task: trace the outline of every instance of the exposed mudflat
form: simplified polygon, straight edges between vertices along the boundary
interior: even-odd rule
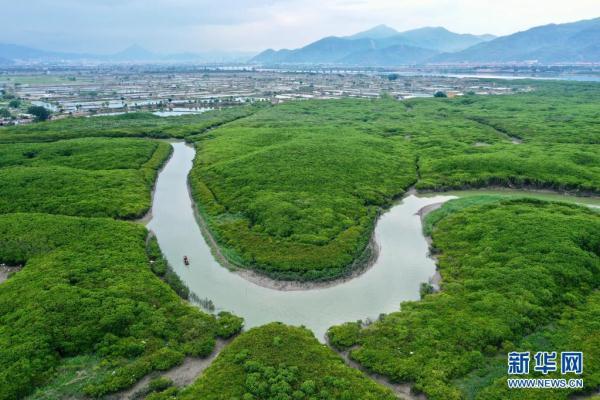
[[[351,349],[343,352],[337,352],[343,359],[346,364],[350,367],[358,370],[364,373],[378,383],[392,390],[397,398],[404,400],[427,400],[426,396],[422,394],[416,394],[412,393],[411,386],[410,384],[393,383],[383,376],[366,371],[362,366],[351,359],[349,355]]]
[[[14,266],[0,265],[0,284],[7,280],[11,275],[21,270],[23,266]]]
[[[441,288],[442,277],[437,265],[437,257],[433,254],[432,247],[433,241],[431,236],[425,236],[429,249],[428,256],[433,259],[436,263],[436,270],[433,276],[429,280],[429,284],[431,284],[435,291],[439,291]],[[417,213],[420,217],[421,221],[421,225],[423,225],[425,218],[429,213],[442,207],[444,202],[431,204],[421,208]]]
[[[132,400],[138,398],[139,393],[144,393],[150,381],[156,378],[161,377],[167,378],[172,380],[175,386],[182,387],[190,385],[209,367],[229,341],[218,339],[210,356],[206,358],[199,358],[189,357],[185,359],[183,363],[167,371],[160,373],[154,373],[146,376],[129,389],[111,397],[111,399],[117,399]]]
[[[510,138],[512,144],[522,144],[523,142],[522,140],[516,137],[512,136]]]
[[[421,225],[425,224],[424,223],[425,217],[431,212],[440,208],[444,203],[445,202],[439,202],[422,207],[417,213],[417,215],[419,215],[421,221]],[[432,238],[429,236],[425,236],[425,238],[429,246],[430,248],[432,244]],[[435,260],[435,257],[431,257],[434,258]]]
[[[309,290],[330,288],[351,280],[358,277],[374,265],[377,259],[379,251],[379,247],[374,237],[372,237],[360,260],[350,267],[349,266],[350,273],[343,277],[331,280],[323,281],[290,281],[273,279],[260,273],[249,269],[232,266],[225,258],[221,256],[219,262],[223,265],[227,266],[234,272],[248,281],[256,285],[266,288],[281,291],[290,291]],[[209,241],[212,245],[214,253],[219,251],[218,245],[213,241]]]

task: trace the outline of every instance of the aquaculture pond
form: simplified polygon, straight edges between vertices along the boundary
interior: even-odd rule
[[[325,333],[330,326],[349,321],[375,319],[382,313],[396,312],[402,301],[419,299],[419,284],[429,281],[435,273],[435,261],[428,256],[428,244],[423,234],[418,211],[428,205],[444,202],[459,196],[480,193],[476,191],[441,194],[409,195],[381,216],[374,232],[379,254],[373,266],[355,278],[327,287],[311,287],[300,290],[278,290],[252,282],[220,265],[214,256],[195,218],[194,211],[187,184],[187,178],[196,152],[191,146],[178,142],[173,144],[174,154],[159,176],[154,195],[151,219],[148,226],[156,235],[161,248],[178,275],[201,300],[209,300],[215,305],[215,311],[227,310],[245,318],[246,329],[275,321],[293,325],[303,325],[314,331],[319,340],[324,340]],[[568,196],[546,195],[552,200],[560,199],[569,200]],[[515,194],[515,192],[489,191],[485,193]],[[184,255],[189,259],[189,265],[184,264]],[[547,197],[536,193],[535,197]],[[600,204],[597,200],[590,200],[596,204]]]

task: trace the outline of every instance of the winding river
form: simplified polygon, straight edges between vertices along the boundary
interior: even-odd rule
[[[274,321],[295,325],[303,325],[311,329],[320,340],[324,340],[325,331],[332,325],[354,320],[376,319],[379,314],[397,311],[402,301],[419,299],[419,287],[422,282],[427,282],[435,273],[435,263],[428,255],[428,245],[421,232],[420,218],[416,213],[425,206],[446,201],[461,195],[461,192],[423,197],[409,195],[380,218],[375,229],[375,239],[379,248],[379,255],[374,265],[358,277],[330,287],[305,290],[283,291],[260,286],[221,266],[214,257],[196,221],[187,184],[187,176],[192,166],[195,150],[188,145],[178,142],[173,144],[174,154],[158,177],[154,195],[151,219],[148,226],[156,235],[162,250],[173,268],[187,286],[202,299],[207,298],[213,302],[217,312],[225,309],[245,318],[246,329]],[[185,266],[183,262],[184,255],[189,256],[190,266]]]

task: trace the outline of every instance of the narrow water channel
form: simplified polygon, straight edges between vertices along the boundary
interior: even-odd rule
[[[171,265],[187,286],[202,299],[210,299],[216,307],[216,311],[227,310],[245,318],[246,329],[274,321],[295,325],[303,325],[311,329],[319,340],[324,340],[325,331],[332,325],[354,320],[376,319],[379,314],[397,311],[402,301],[419,299],[419,285],[429,280],[435,273],[435,263],[428,255],[428,245],[421,232],[420,217],[416,214],[421,208],[430,204],[444,202],[456,197],[451,195],[430,195],[426,197],[408,196],[381,217],[375,229],[375,238],[379,248],[379,256],[374,266],[356,278],[331,287],[297,291],[281,291],[259,286],[224,268],[216,261],[196,222],[187,185],[187,176],[192,166],[195,150],[184,143],[173,143],[174,154],[159,176],[153,200],[152,217],[148,226],[156,235],[161,248]],[[189,256],[190,266],[185,266],[183,262],[184,255]]]
[[[187,178],[195,153],[193,148],[183,143],[173,143],[174,154],[159,176],[154,197],[151,220],[148,226],[156,235],[162,250],[174,269],[193,292],[200,297],[212,300],[218,310],[228,310],[245,318],[245,326],[249,328],[273,321],[278,321],[294,325],[304,325],[314,331],[321,341],[328,327],[343,322],[369,318],[376,319],[380,313],[387,313],[398,310],[401,301],[419,299],[419,284],[426,281],[435,273],[435,262],[427,257],[428,246],[421,232],[420,218],[414,214],[424,206],[453,198],[449,196],[437,196],[426,198],[411,196],[382,216],[376,228],[376,240],[380,247],[380,254],[375,265],[359,277],[332,287],[301,291],[280,291],[259,286],[224,268],[214,258],[195,219],[187,184]],[[190,266],[183,265],[184,254],[189,257]]]

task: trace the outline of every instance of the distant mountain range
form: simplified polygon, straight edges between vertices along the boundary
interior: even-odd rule
[[[478,36],[467,34],[457,34],[440,27],[429,27],[403,32],[399,32],[385,25],[380,25],[369,30],[346,37],[326,37],[299,49],[293,50],[284,49],[279,51],[267,50],[254,57],[250,62],[274,64],[333,64],[356,65],[384,65],[415,64],[423,62],[442,52],[463,50],[471,46],[495,38],[491,35]]]
[[[108,55],[77,53],[55,52],[36,49],[25,46],[10,44],[4,44],[0,43],[0,65],[5,64],[40,62],[141,62],[198,62],[202,63],[219,62],[244,62],[250,59],[254,53],[230,52],[183,53],[171,54],[160,54],[154,53],[138,45],[133,45],[117,53]]]
[[[69,53],[55,52],[46,51],[13,44],[4,44],[0,43],[0,58],[11,61],[24,60],[53,60],[58,59],[69,60],[77,57],[84,58],[87,56],[82,54],[78,55]]]
[[[381,39],[388,39],[392,38],[407,45],[433,50],[445,52],[453,52],[462,50],[479,43],[492,40],[496,36],[489,34],[483,35],[461,34],[454,33],[442,27],[426,27],[403,32],[399,32],[385,25],[379,25],[369,30],[347,37],[350,39],[364,38]]]
[[[369,30],[345,37],[326,37],[301,48],[293,50],[284,49],[277,51],[270,49],[259,54],[250,61],[259,64],[304,64],[374,66],[386,66],[458,63],[504,63],[537,61],[541,63],[580,62],[600,62],[600,18],[564,24],[552,24],[538,27],[506,36],[458,34],[441,27],[429,27],[403,32],[399,32],[385,25],[379,25]]]
[[[550,24],[505,36],[458,34],[441,27],[428,27],[401,32],[385,25],[380,25],[368,30],[344,37],[329,36],[298,49],[266,50],[259,54],[222,52],[163,54],[154,53],[138,45],[131,46],[118,53],[105,55],[46,51],[13,44],[0,44],[0,65],[44,62],[165,63],[179,62],[196,63],[220,63],[245,62],[262,65],[330,65],[390,67],[403,65],[444,64],[463,63],[482,64],[534,62],[545,64],[557,63],[600,62],[600,18],[562,24]]]
[[[553,24],[536,27],[529,30],[498,38],[488,42],[475,45],[467,49],[454,53],[439,55],[433,59],[437,62],[498,62],[531,61],[535,60],[542,63],[581,62],[600,62],[600,18],[563,24]]]

